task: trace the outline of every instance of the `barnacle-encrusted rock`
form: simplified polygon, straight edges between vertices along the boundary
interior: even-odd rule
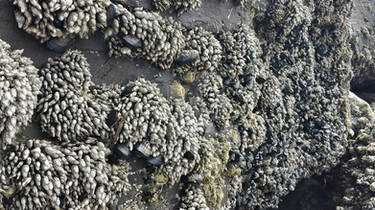
[[[176,22],[171,18],[164,18],[156,12],[148,12],[140,8],[135,8],[134,11],[130,11],[122,6],[123,5],[115,4],[116,14],[110,27],[105,32],[105,36],[109,41],[109,56],[117,56],[126,55],[134,57],[142,56],[164,69],[169,68],[179,53],[185,46],[185,42],[181,25]]]
[[[221,77],[216,74],[209,74],[205,77],[201,79],[203,80],[198,84],[198,92],[201,98],[197,98],[197,107],[201,112],[203,116],[201,117],[207,122],[212,120],[218,128],[226,128],[230,126],[231,113],[233,112],[233,106],[229,98],[224,95],[220,93],[220,89],[223,88],[223,82]]]
[[[188,189],[187,194],[192,194],[188,191],[195,191],[197,187],[203,189],[203,194],[207,202],[207,206],[213,209],[220,209],[222,206],[222,202],[225,193],[223,189],[225,185],[225,177],[226,166],[230,158],[229,154],[229,150],[231,149],[230,143],[224,139],[219,140],[212,138],[204,139],[201,143],[201,159],[192,172],[188,174],[187,179],[188,185],[197,185],[192,189]],[[231,183],[233,177],[230,177],[229,183]]]
[[[135,149],[147,158],[148,162],[152,165],[161,165],[158,169],[158,173],[161,173],[167,177],[172,185],[182,176],[191,171],[199,160],[199,156],[198,152],[200,139],[204,132],[202,126],[195,117],[191,106],[181,99],[176,99],[169,101],[162,96],[156,85],[143,79],[139,79],[130,83],[123,89],[122,98],[117,109],[120,114],[119,126],[118,127],[119,135],[114,137],[120,143],[124,143],[131,151]]]
[[[351,111],[350,113],[352,126],[353,131],[348,149],[348,153],[342,159],[340,164],[326,175],[324,176],[334,187],[332,196],[338,210],[349,209],[375,209],[375,166],[374,168],[375,158],[374,152],[375,146],[375,120],[375,115],[369,104],[351,92],[349,95],[349,99]]]
[[[348,34],[345,23],[351,8],[351,2],[343,1],[280,1],[272,1],[265,12],[259,11],[254,22],[255,33],[250,29],[243,27],[233,32],[223,33],[220,38],[224,53],[223,66],[203,78],[198,86],[198,94],[205,103],[200,103],[202,115],[208,115],[224,134],[230,129],[227,134],[232,147],[230,165],[237,174],[242,174],[242,186],[237,188],[237,196],[228,198],[229,203],[251,209],[258,207],[262,208],[277,207],[281,197],[293,190],[298,181],[331,168],[338,164],[339,158],[343,155],[348,144],[348,107],[347,98],[349,86],[351,53],[348,43]],[[224,107],[228,107],[226,111],[217,112]],[[258,42],[257,37],[263,39]]]
[[[28,140],[8,149],[4,155],[0,172],[1,180],[1,192],[4,196],[4,204],[6,209],[97,209],[107,208],[110,204],[116,204],[119,197],[123,193],[129,190],[126,167],[122,166],[111,165],[106,162],[106,157],[110,151],[104,144],[96,140],[89,138],[85,142],[73,143],[64,143],[60,145],[56,145],[48,141],[42,140]]]
[[[42,42],[44,42],[52,38],[66,38],[69,36],[78,36],[81,38],[87,38],[97,30],[107,27],[107,8],[110,4],[110,0],[50,0],[52,1],[34,0],[30,1],[26,0],[11,0],[15,6],[15,17],[19,28],[24,30]]]
[[[142,8],[135,8],[134,11],[130,11],[120,5],[113,5],[116,9],[116,15],[110,27],[105,32],[105,36],[108,41],[110,56],[118,56],[127,55],[133,57],[143,57],[155,64],[164,69],[169,69],[174,61],[178,65],[179,72],[183,72],[187,70],[196,69],[202,71],[211,71],[217,67],[221,60],[222,49],[220,43],[211,32],[205,31],[202,27],[198,27],[191,29],[187,29],[182,26],[171,18],[164,18],[157,13],[144,11]]]
[[[351,10],[351,2],[345,1],[276,1],[268,7],[267,18],[257,20],[257,33],[265,36],[268,45],[266,54],[269,76],[262,80],[257,81],[261,88],[261,96],[254,111],[262,116],[266,130],[264,142],[256,150],[248,148],[252,161],[247,164],[252,166],[250,177],[247,181],[246,200],[247,206],[276,207],[280,197],[293,190],[297,182],[301,179],[331,168],[336,165],[343,154],[347,145],[348,129],[348,107],[347,98],[349,86],[351,53],[348,43],[348,32],[344,25]],[[327,47],[330,51],[322,51],[322,47]],[[326,31],[331,27],[335,31]],[[327,16],[332,18],[327,20]]]
[[[34,110],[37,105],[37,95],[41,87],[41,81],[38,75],[38,69],[33,66],[33,62],[28,58],[22,56],[23,50],[18,50],[12,51],[11,46],[0,39],[0,138],[1,146],[11,143],[16,133],[19,132],[21,127],[25,127],[30,123]]]
[[[222,48],[219,41],[215,37],[212,33],[205,30],[201,27],[196,27],[191,29],[184,33],[186,42],[186,46],[185,50],[196,50],[199,55],[195,61],[190,64],[181,66],[179,71],[194,69],[201,71],[211,71],[217,68],[221,61],[222,55]]]
[[[190,10],[192,10],[201,6],[201,0],[153,0],[153,3],[156,8],[161,11],[163,11],[173,8],[178,11],[178,15],[182,15],[181,14]]]
[[[106,123],[107,116],[112,109],[114,101],[119,97],[120,89],[118,86],[96,86],[91,80],[91,75],[87,61],[83,54],[78,51],[69,51],[59,58],[50,59],[45,66],[40,72],[43,80],[42,92],[38,107],[38,111],[40,115],[42,129],[60,141],[75,141],[83,139],[89,136],[94,136],[99,137],[104,140],[109,139],[112,134],[111,128]]]
[[[179,209],[182,210],[194,209],[209,210],[206,199],[204,195],[203,191],[201,187],[197,185],[191,184],[184,190],[184,194],[182,198],[181,199],[181,204]]]

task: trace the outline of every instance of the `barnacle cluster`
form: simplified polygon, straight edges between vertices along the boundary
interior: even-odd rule
[[[211,32],[205,31],[202,27],[198,27],[191,29],[187,29],[182,26],[171,18],[165,18],[154,12],[148,12],[141,8],[135,8],[133,12],[118,4],[113,5],[116,12],[112,22],[105,32],[105,36],[108,40],[109,52],[109,56],[116,56],[127,55],[133,57],[143,57],[162,68],[166,69],[170,68],[173,63],[180,66],[181,69],[205,70],[210,71],[218,67],[221,57],[222,52],[220,43]]]
[[[43,80],[38,110],[40,114],[42,129],[60,141],[68,141],[59,145],[42,140],[29,140],[24,144],[16,145],[7,151],[1,171],[2,190],[9,207],[45,207],[56,206],[76,208],[90,207],[97,208],[114,203],[120,192],[126,191],[127,180],[106,163],[107,148],[100,141],[107,140],[117,154],[127,157],[137,154],[147,161],[150,183],[146,183],[149,191],[156,194],[166,185],[171,186],[178,183],[184,187],[180,209],[213,209],[242,207],[248,209],[277,207],[282,197],[292,191],[300,180],[324,172],[336,166],[349,147],[348,161],[339,165],[339,173],[349,175],[341,181],[344,189],[338,197],[339,205],[357,208],[374,208],[373,151],[373,115],[368,106],[363,105],[348,91],[351,74],[352,54],[346,23],[352,7],[351,1],[341,0],[275,0],[263,10],[256,11],[252,25],[241,24],[236,30],[224,32],[216,35],[199,27],[189,29],[182,26],[174,20],[140,8],[131,8],[115,3],[93,2],[107,9],[109,27],[104,30],[111,56],[127,55],[133,57],[142,57],[164,69],[175,67],[176,72],[185,75],[199,73],[197,80],[197,88],[185,96],[185,88],[176,81],[172,84],[170,98],[163,96],[157,85],[142,78],[130,82],[123,87],[115,85],[96,85],[92,82],[88,63],[79,51],[69,51],[60,58],[50,59],[40,73]],[[102,174],[94,181],[104,184],[93,192],[86,184],[91,178],[91,174],[85,173],[87,161],[98,167],[95,173],[111,175],[116,172],[111,179]],[[163,10],[173,6],[180,9],[194,7],[194,1],[157,1],[156,7]],[[74,178],[63,185],[56,187],[49,181],[58,177],[66,181],[66,173],[51,163],[59,159],[64,170]],[[95,141],[84,142],[90,136],[96,137]],[[190,2],[182,7],[178,2]],[[42,165],[49,160],[52,165]],[[39,170],[45,174],[38,177]],[[34,150],[39,151],[34,158]]]
[[[65,143],[57,145],[49,141],[33,139],[13,146],[6,150],[2,163],[0,173],[2,194],[4,195],[3,205],[7,209],[101,209],[117,203],[117,200],[122,193],[128,191],[129,187],[125,166],[120,167],[108,164],[105,157],[111,152],[104,144],[92,138],[88,138],[85,142],[69,143]]]
[[[207,204],[207,202],[203,192],[203,189],[197,185],[189,185],[185,190],[185,194],[181,199],[181,205],[179,209],[181,210],[196,209],[208,210],[209,208]]]
[[[201,6],[201,0],[153,0],[153,4],[158,10],[163,11],[167,10],[171,8],[175,8],[174,9],[178,11],[176,12],[180,15],[185,12],[192,10]]]
[[[11,143],[16,133],[20,131],[21,128],[27,126],[31,121],[32,116],[34,112],[33,110],[37,105],[37,95],[41,87],[41,81],[38,75],[38,69],[33,66],[33,62],[28,58],[22,56],[23,50],[18,50],[12,51],[10,45],[0,39],[0,137],[2,146]]]
[[[96,86],[91,80],[91,75],[87,61],[81,52],[77,51],[68,51],[59,58],[49,59],[45,66],[40,72],[43,82],[41,90],[41,94],[37,110],[40,116],[42,129],[60,141],[74,141],[84,139],[89,136],[95,136],[104,140],[109,139],[112,133],[110,128],[106,123],[107,116],[112,109],[114,100],[119,97],[120,91],[120,87],[114,86]]]
[[[188,66],[188,70],[192,69],[200,71],[212,71],[218,67],[222,57],[222,48],[220,43],[215,37],[212,33],[205,30],[201,27],[196,27],[189,30],[184,33],[185,37],[185,40],[187,40],[187,45],[185,50],[189,50],[190,55],[186,57],[193,57],[192,53],[196,51],[198,55]],[[187,69],[186,64],[185,66],[181,66],[179,72],[181,69]],[[183,54],[180,56],[184,56]]]
[[[81,38],[87,38],[96,31],[107,26],[107,8],[110,4],[110,0],[50,0],[52,1],[34,0],[30,1],[26,0],[12,0],[13,4],[15,7],[15,17],[19,28],[24,30],[42,42],[44,42],[53,38],[67,38],[71,36],[78,36]]]
[[[210,74],[205,77],[201,79],[203,80],[198,84],[198,92],[201,98],[197,98],[196,104],[198,107],[197,109],[201,110],[202,118],[207,122],[211,120],[214,122],[217,127],[222,128],[228,128],[230,125],[231,114],[233,111],[233,106],[229,98],[224,95],[220,93],[220,90],[223,86],[223,82],[221,77],[216,74]]]
[[[140,8],[135,8],[133,12],[125,8],[121,4],[117,4],[112,7],[114,7],[116,12],[110,27],[107,28],[105,32],[105,36],[109,41],[109,56],[116,56],[126,55],[134,57],[142,56],[153,63],[155,63],[163,69],[169,68],[179,53],[185,46],[185,40],[183,39],[182,26],[171,18],[164,18],[156,12],[148,12]]]
[[[260,13],[255,20],[255,33],[245,28],[223,34],[221,40],[226,57],[223,62],[224,66],[204,77],[199,85],[199,94],[206,103],[209,116],[223,132],[227,132],[225,128],[231,128],[227,134],[232,146],[231,153],[233,157],[228,166],[241,171],[242,179],[242,186],[238,186],[238,193],[231,203],[249,208],[262,207],[260,208],[276,207],[281,198],[294,189],[298,181],[336,166],[347,145],[348,104],[346,98],[350,72],[350,50],[348,50],[348,34],[343,25],[350,10],[350,2],[334,2],[326,3],[314,1],[275,1],[271,6],[270,4],[264,14]],[[310,31],[327,30],[327,23],[336,29],[335,33],[322,33],[319,37]],[[337,14],[335,21],[327,22],[322,10]],[[256,37],[263,37],[263,46],[268,49],[262,53],[259,42]],[[216,107],[228,107],[226,112],[218,112]],[[245,44],[231,44],[236,42]],[[331,51],[324,51],[327,47]]]
[[[115,140],[124,145],[131,151],[135,149],[148,159],[148,162],[153,165],[161,165],[158,169],[157,173],[161,173],[169,179],[169,183],[173,184],[193,169],[196,163],[200,161],[198,152],[203,130],[202,125],[198,122],[190,105],[178,98],[170,101],[163,97],[156,85],[142,78],[135,81],[129,82],[125,87],[122,93],[122,97],[117,108],[119,115],[119,124],[117,129],[119,133]]]
[[[375,115],[372,109],[368,103],[350,91],[348,99],[350,104],[351,131],[350,140],[347,153],[342,159],[340,164],[324,175],[324,178],[334,186],[332,190],[331,196],[337,209],[374,209],[375,205],[375,192],[374,185],[375,179],[374,174],[374,143],[375,135],[374,130]]]

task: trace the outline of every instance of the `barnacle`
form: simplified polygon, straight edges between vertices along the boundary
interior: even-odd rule
[[[226,165],[228,164],[229,158],[230,143],[224,140],[224,141],[212,138],[207,140],[203,140],[201,148],[202,152],[200,162],[196,166],[194,170],[188,176],[188,185],[195,184],[193,185],[198,185],[203,189],[203,193],[208,206],[214,208],[212,209],[217,209],[221,208],[224,195],[224,189],[223,191],[226,176],[225,175]]]
[[[190,185],[185,189],[184,194],[181,200],[181,204],[179,209],[182,210],[193,209],[197,209],[208,210],[209,208],[207,204],[206,198],[204,196],[203,190],[200,186],[194,185]]]
[[[197,109],[201,110],[201,113],[205,116],[201,116],[207,121],[205,122],[213,121],[217,127],[222,129],[230,127],[231,114],[233,113],[233,106],[229,98],[224,95],[220,93],[220,89],[223,88],[223,83],[222,79],[219,75],[215,74],[208,74],[207,76],[203,77],[201,81],[198,85],[199,89],[198,90],[199,98],[197,98]]]
[[[163,11],[173,8],[178,11],[178,15],[182,15],[181,14],[190,10],[192,10],[201,6],[201,0],[153,0],[153,3],[157,10]]]
[[[24,30],[42,42],[44,42],[52,38],[66,38],[70,36],[78,36],[81,38],[87,38],[92,34],[99,29],[104,29],[107,25],[107,8],[110,4],[110,0],[54,0],[50,1],[36,0],[29,1],[25,0],[14,0],[12,1],[15,6],[15,16],[19,28]]]
[[[106,162],[106,156],[110,153],[109,149],[96,139],[90,138],[83,142],[55,144],[49,141],[32,139],[9,148],[5,153],[3,158],[0,172],[1,180],[1,191],[4,195],[5,202],[4,204],[7,209],[44,209],[48,208],[65,209],[100,209],[105,208],[112,204],[116,204],[118,199],[121,195],[129,190],[129,184],[127,178],[127,170],[125,165],[120,167],[116,165],[111,165]]]
[[[222,47],[219,41],[215,37],[212,33],[205,30],[201,27],[195,27],[195,28],[187,30],[184,34],[186,41],[186,45],[185,50],[196,50],[200,56],[190,64],[179,66],[178,72],[188,71],[192,69],[200,71],[212,71],[218,67],[221,61],[222,57]]]
[[[336,209],[373,209],[375,206],[375,190],[374,185],[375,179],[374,158],[375,128],[374,130],[375,115],[369,104],[350,91],[349,96],[350,109],[351,127],[352,131],[347,154],[342,159],[339,165],[323,176],[334,186],[333,192],[331,196],[336,205]]]
[[[41,91],[41,98],[38,105],[38,111],[40,115],[42,129],[60,141],[75,141],[83,139],[89,136],[96,136],[103,140],[109,139],[112,134],[112,130],[106,123],[107,116],[113,108],[116,98],[118,98],[120,93],[120,87],[115,85],[109,86],[110,85],[98,86],[91,81],[91,75],[86,58],[78,51],[69,51],[57,59],[50,59],[45,66],[40,72],[43,80],[43,85]]]
[[[22,56],[23,50],[18,50],[12,51],[11,46],[0,39],[0,137],[2,146],[12,143],[12,141],[16,133],[20,131],[21,128],[26,126],[30,123],[34,110],[37,105],[37,95],[41,87],[41,81],[38,75],[38,69],[33,66],[33,62],[28,58]]]
[[[184,87],[176,82],[171,87],[171,98],[164,97],[156,85],[142,78],[130,82],[124,87],[113,85],[95,85],[92,81],[86,60],[78,51],[71,51],[59,58],[51,59],[42,70],[43,83],[40,103],[38,107],[41,117],[42,128],[60,141],[86,140],[88,136],[94,136],[100,140],[111,139],[115,153],[123,159],[128,159],[138,153],[145,160],[151,181],[145,190],[157,193],[166,185],[170,186],[183,181],[185,187],[180,208],[242,208],[251,209],[277,207],[282,197],[292,191],[300,180],[336,167],[348,147],[350,161],[338,166],[348,178],[343,180],[344,196],[338,196],[339,205],[366,208],[373,208],[373,156],[372,129],[366,117],[373,116],[359,117],[363,106],[353,107],[349,116],[348,94],[351,101],[352,95],[348,92],[352,61],[348,29],[344,26],[351,10],[351,1],[285,0],[275,0],[255,16],[251,27],[243,23],[235,30],[214,34],[199,27],[189,29],[182,26],[171,18],[165,18],[158,14],[139,8],[132,9],[118,4],[108,6],[109,27],[105,31],[111,56],[127,55],[133,57],[142,57],[164,69],[173,68],[179,75],[197,74],[197,88],[193,88],[193,96],[189,94],[184,95]],[[22,175],[22,171],[17,179],[18,188],[4,180],[1,191],[7,200],[10,194],[15,198],[11,203],[18,207],[25,204],[21,197],[18,203],[13,191],[19,189],[28,193],[30,179],[18,180]],[[159,1],[161,9],[172,7],[172,2]],[[4,165],[2,173],[20,168],[11,162],[9,171]],[[355,196],[358,192],[349,183],[355,183],[361,191],[360,198]],[[349,138],[349,134],[354,135],[354,140]],[[186,82],[194,81],[191,76]],[[245,5],[249,1],[240,1]],[[82,142],[73,144],[86,145]]]
[[[185,43],[182,26],[171,18],[164,18],[156,12],[148,12],[140,8],[135,8],[134,11],[130,11],[119,4],[114,7],[116,7],[116,15],[110,27],[105,32],[105,36],[108,40],[109,52],[109,56],[117,56],[126,55],[134,57],[138,57],[141,56],[164,69],[170,68],[173,62],[182,49],[185,47]]]
[[[143,57],[156,64],[163,69],[169,69],[174,62],[178,65],[178,71],[182,72],[196,69],[200,71],[211,71],[219,66],[222,50],[219,42],[212,33],[205,30],[201,27],[197,27],[192,29],[187,29],[182,26],[171,18],[164,18],[157,13],[144,11],[142,8],[136,8],[132,12],[120,5],[116,5],[116,15],[110,27],[105,32],[105,36],[108,40],[109,52],[109,56],[118,56],[127,55],[133,57]]]
[[[348,108],[347,99],[350,70],[350,52],[347,41],[339,40],[338,36],[327,33],[322,36],[316,36],[309,33],[312,29],[317,30],[325,27],[326,22],[314,21],[323,19],[323,14],[313,12],[324,10],[341,14],[331,24],[340,28],[350,10],[350,2],[335,2],[331,4],[314,1],[307,3],[300,1],[276,1],[269,5],[264,15],[258,15],[254,22],[254,31],[245,27],[240,27],[235,31],[222,33],[219,38],[223,47],[223,65],[202,78],[199,85],[197,104],[203,116],[209,116],[224,135],[228,135],[232,147],[230,153],[233,157],[227,166],[241,175],[241,183],[232,186],[237,189],[237,195],[229,197],[227,207],[243,206],[250,209],[276,207],[283,196],[294,189],[298,181],[336,166],[343,155],[348,144]],[[318,48],[322,43],[329,46],[330,52],[322,54]],[[347,30],[341,30],[336,32],[346,37]],[[315,5],[314,10],[309,10],[311,3]],[[262,36],[263,40],[258,42],[257,38]],[[232,129],[227,133],[228,127]],[[290,15],[290,11],[296,12]],[[227,111],[221,111],[226,107]]]
[[[169,182],[172,185],[179,180],[181,176],[185,175],[192,170],[199,159],[198,153],[200,141],[204,132],[201,123],[198,122],[190,105],[178,98],[171,101],[162,96],[156,85],[142,78],[135,81],[129,82],[123,90],[121,100],[116,108],[120,114],[119,124],[117,127],[118,135],[115,136],[115,140],[129,148],[130,151],[136,150],[146,157],[151,165],[160,165],[157,169],[157,173],[161,173],[170,179]]]

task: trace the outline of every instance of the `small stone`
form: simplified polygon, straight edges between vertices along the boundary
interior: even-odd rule
[[[179,98],[183,98],[185,95],[185,89],[179,82],[175,81],[170,85],[170,94],[172,97]]]
[[[194,82],[196,77],[195,76],[195,72],[190,72],[186,73],[183,77],[183,82],[187,83],[191,83]]]

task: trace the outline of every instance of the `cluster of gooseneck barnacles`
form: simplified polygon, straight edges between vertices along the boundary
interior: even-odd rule
[[[150,205],[162,200],[165,190],[177,185],[181,198],[178,205],[180,209],[211,209],[244,207],[249,209],[277,207],[282,198],[294,189],[299,181],[338,166],[340,173],[351,175],[342,181],[343,195],[338,193],[335,198],[337,205],[370,209],[374,207],[373,138],[373,115],[371,110],[364,112],[358,110],[367,105],[349,93],[352,59],[351,34],[346,24],[352,8],[352,1],[286,0],[275,0],[263,10],[257,10],[252,24],[243,23],[236,29],[215,34],[200,27],[188,28],[175,20],[142,8],[133,8],[120,1],[100,0],[12,0],[18,26],[47,45],[48,49],[64,52],[75,38],[86,38],[98,31],[103,32],[110,56],[125,56],[142,58],[162,69],[169,70],[178,76],[170,87],[170,96],[163,95],[157,84],[140,77],[124,85],[94,84],[87,58],[79,50],[69,50],[59,57],[51,58],[39,69],[34,67],[31,60],[22,56],[22,51],[12,51],[7,43],[0,40],[0,140],[2,147],[0,171],[0,197],[3,208],[18,209],[101,209],[116,205],[126,209],[146,204],[118,201],[135,187]],[[180,14],[200,6],[200,0],[157,1],[153,5],[160,10],[176,9]],[[131,167],[128,161],[140,157],[146,167],[144,188],[130,181]],[[34,116],[40,123],[42,129],[50,139],[32,139],[18,135]],[[185,96],[185,89],[190,83],[198,87]],[[242,7],[251,7],[251,1],[241,1]],[[348,162],[339,163],[344,156]],[[354,189],[352,183],[361,186]]]

